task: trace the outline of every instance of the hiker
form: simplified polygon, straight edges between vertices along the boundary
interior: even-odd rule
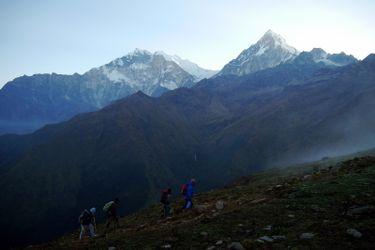
[[[171,208],[170,205],[170,199],[172,191],[171,188],[169,188],[162,191],[160,202],[163,204],[163,217],[168,217],[170,213]]]
[[[183,205],[183,210],[190,209],[194,206],[193,205],[192,199],[194,195],[194,191],[195,185],[196,182],[194,178],[192,179],[191,179],[189,183],[183,185],[181,189],[181,192],[184,198],[185,202],[184,207]]]
[[[107,203],[105,205],[102,210],[106,213],[107,217],[106,228],[107,230],[112,222],[113,222],[116,230],[119,226],[119,220],[117,214],[117,210],[119,206],[120,208],[120,200],[117,198],[114,199],[114,200]]]
[[[96,236],[95,231],[96,224],[95,219],[95,214],[96,210],[95,208],[91,208],[89,212],[86,208],[79,217],[79,222],[81,225],[81,230],[79,238],[81,240],[84,235],[89,235],[90,237],[94,237]]]

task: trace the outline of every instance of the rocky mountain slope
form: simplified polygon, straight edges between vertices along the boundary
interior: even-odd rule
[[[195,209],[181,214],[182,201],[175,192],[172,218],[160,219],[161,209],[160,205],[154,205],[137,213],[121,218],[120,227],[117,231],[111,231],[104,235],[104,225],[99,225],[98,229],[99,237],[78,241],[78,230],[53,242],[29,248],[33,249],[211,249],[233,249],[238,250],[249,249],[372,249],[375,243],[375,219],[372,215],[375,211],[375,162],[374,151],[360,154],[373,156],[331,158],[308,164],[269,170],[243,178],[226,187],[199,194],[195,199]]]
[[[175,56],[170,56],[164,53],[151,53],[147,51],[136,49],[136,50],[101,67],[92,69],[82,75],[39,74],[31,76],[22,76],[6,84],[0,91],[0,134],[8,132],[26,132],[34,130],[46,124],[66,120],[79,113],[97,110],[117,100],[139,91],[143,92],[151,96],[157,96],[166,91],[181,87],[190,87],[203,77],[209,76],[211,72],[203,69],[187,60],[183,60]]]
[[[169,55],[162,51],[158,51],[155,53],[162,55],[167,60],[175,62],[178,65],[187,72],[194,76],[197,80],[201,80],[205,78],[209,78],[216,74],[218,72],[214,70],[210,70],[202,68],[196,64],[186,59],[183,59],[177,55]]]
[[[0,136],[0,189],[4,192],[0,199],[0,230],[10,241],[19,239],[20,234],[25,241],[54,237],[75,226],[77,213],[84,207],[102,204],[110,197],[116,196],[128,201],[122,212],[131,212],[148,205],[166,184],[176,188],[183,181],[193,176],[200,180],[202,190],[222,185],[235,178],[278,164],[310,160],[329,155],[338,155],[374,146],[375,108],[375,56],[371,55],[361,62],[338,68],[316,67],[316,64],[296,63],[286,64],[242,77],[224,76],[202,81],[192,88],[182,88],[166,93],[158,98],[152,98],[140,92],[117,102],[97,112],[79,115],[67,122],[48,126],[28,136]],[[6,204],[13,204],[13,210],[8,210]]]

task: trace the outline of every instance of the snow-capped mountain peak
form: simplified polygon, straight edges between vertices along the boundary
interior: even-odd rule
[[[237,75],[243,75],[258,71],[264,69],[276,66],[280,64],[296,57],[299,53],[296,49],[291,46],[287,44],[286,40],[281,36],[269,29],[258,41],[247,49],[241,52],[239,56],[235,59],[231,61],[220,71],[218,75],[232,74]]]
[[[176,55],[171,56],[161,51],[153,53],[149,51],[140,49],[135,50],[100,67],[92,69],[85,74],[86,77],[91,79],[88,87],[92,89],[98,89],[97,99],[98,101],[98,106],[101,106],[102,95],[106,95],[106,91],[117,91],[118,95],[124,96],[121,92],[132,92],[141,91],[151,96],[159,95],[163,92],[181,87],[191,87],[194,83],[203,78],[212,76],[216,72],[203,69],[188,60],[183,59]]]
[[[151,55],[152,53],[150,51],[142,49],[136,48],[131,52],[126,55],[127,56],[132,56],[147,55]]]
[[[292,46],[288,45],[285,39],[280,35],[276,33],[271,30],[268,30],[262,37],[258,42],[260,45],[267,46],[270,48],[275,48],[279,47],[290,52],[292,54],[298,54],[298,51],[294,48]]]
[[[93,69],[86,73],[87,76],[99,78],[95,81],[90,81],[96,83],[96,85],[110,86],[113,84],[117,84],[117,86],[124,86],[119,89],[124,88],[132,92],[141,91],[149,95],[157,95],[164,91],[181,87],[189,87],[194,84],[195,78],[174,62],[166,59],[158,53],[152,53],[146,50],[136,49],[120,58],[115,59],[109,63],[98,68]]]
[[[342,52],[338,54],[332,54],[328,53],[322,49],[320,48],[313,48],[309,53],[311,54],[312,60],[316,63],[323,63],[328,66],[344,66],[346,65],[357,61],[357,59],[351,55],[347,55],[343,52]]]

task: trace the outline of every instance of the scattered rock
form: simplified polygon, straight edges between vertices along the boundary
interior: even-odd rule
[[[315,235],[312,233],[303,233],[300,235],[300,239],[310,239],[314,238]]]
[[[267,226],[262,229],[266,231],[271,231],[272,230],[272,226],[270,225]]]
[[[203,231],[203,232],[200,233],[201,236],[206,237],[208,236],[208,233]]]
[[[108,247],[108,250],[116,250],[116,247],[110,246],[112,247]]]
[[[289,214],[288,217],[291,218],[295,218],[295,215],[293,214]]]
[[[351,208],[347,211],[347,215],[351,216],[356,215],[368,214],[374,211],[375,209],[375,207],[373,206],[366,205],[366,206],[357,207]]]
[[[245,225],[241,224],[236,225],[241,228],[244,227],[244,226]]]
[[[160,247],[163,249],[170,249],[173,247],[169,244],[166,244]]]
[[[323,212],[326,210],[322,208],[321,208],[317,205],[311,205],[310,208],[315,212]]]
[[[172,242],[170,243],[174,242],[177,242],[178,240],[178,238],[174,237],[167,237],[166,239],[165,237],[165,242]]]
[[[264,242],[269,242],[270,243],[274,241],[274,239],[268,236],[263,236],[258,239]]]
[[[224,207],[224,201],[220,200],[216,202],[215,206],[217,210],[222,210]]]
[[[240,242],[232,242],[229,246],[228,244],[228,249],[233,250],[245,250],[245,249]]]
[[[267,200],[266,198],[262,198],[258,199],[251,201],[251,204],[257,204],[263,202]]]
[[[277,236],[272,236],[272,239],[276,241],[286,240],[287,239],[286,236],[280,235],[275,235]]]
[[[347,234],[351,235],[351,236],[356,238],[360,238],[362,237],[362,233],[355,229],[353,228],[347,229]]]
[[[217,248],[215,246],[211,246],[205,249],[208,250],[213,250]]]
[[[223,240],[220,240],[216,242],[216,245],[222,245],[224,243]]]

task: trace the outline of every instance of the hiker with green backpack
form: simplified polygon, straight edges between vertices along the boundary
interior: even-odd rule
[[[104,205],[103,210],[106,213],[107,217],[106,225],[106,229],[107,231],[109,227],[112,223],[114,224],[114,228],[117,229],[119,226],[119,220],[117,214],[117,210],[120,206],[120,200],[117,198],[113,199],[115,200],[109,202]]]

